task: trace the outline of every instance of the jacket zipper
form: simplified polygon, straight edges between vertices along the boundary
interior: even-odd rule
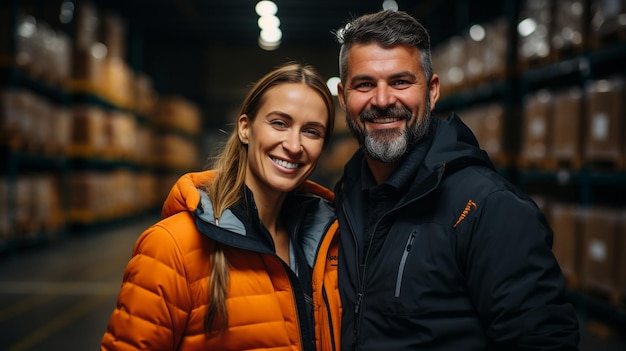
[[[357,283],[358,288],[356,297],[357,297],[354,310],[355,327],[356,341],[360,337],[358,336],[360,328],[360,308],[363,298],[364,278],[361,274],[357,274],[358,284]],[[349,218],[345,204],[342,206],[342,210],[347,221],[349,227],[349,232],[351,233],[353,241],[355,244],[355,266],[358,270],[360,266],[359,257],[359,251],[358,242],[355,233],[355,231]],[[363,275],[365,272],[365,265],[363,268]]]
[[[303,350],[315,350],[315,344],[311,345],[307,342],[305,337],[305,333],[311,337],[311,340],[315,340],[314,331],[311,330],[311,321],[303,322],[303,318],[300,316],[303,312],[308,320],[308,315],[306,312],[307,306],[302,306],[297,296],[298,291],[302,293],[300,286],[296,286],[296,284],[299,284],[298,279],[292,271],[290,267],[285,264],[278,256],[274,255],[282,264],[285,270],[287,275],[290,282],[293,300],[295,306],[296,316],[298,322],[298,326],[301,345]],[[304,300],[304,304],[308,303],[305,295]],[[304,307],[304,311],[300,310]],[[313,335],[309,334],[313,331]]]
[[[335,340],[333,323],[332,314],[330,310],[329,301],[328,303],[328,298],[325,286],[323,286],[322,289],[322,294],[326,307],[326,312],[328,316],[329,326],[329,328],[331,348],[333,351],[336,350],[335,347]]]
[[[414,231],[409,236],[402,255],[398,271],[396,283],[395,288],[395,292],[394,297],[399,298],[402,281],[404,270],[409,253],[411,250],[416,234]]]
[[[299,335],[301,344],[303,350],[307,350],[309,346],[305,338],[306,326],[302,324],[304,323],[308,325],[312,322],[303,322],[301,315],[301,308],[304,308],[304,314],[307,319],[309,318],[306,310],[307,308],[306,294],[303,293],[297,274],[292,271],[291,267],[284,262],[275,252],[271,253],[283,266],[290,282],[293,300],[295,307],[296,315],[298,322]],[[300,303],[296,293],[301,292],[304,297],[304,306]],[[266,234],[271,237],[270,234],[259,219],[260,227],[265,230]],[[294,230],[296,233],[299,229],[298,225]],[[310,335],[314,338],[314,335]],[[275,247],[272,248],[275,250]]]
[[[372,242],[370,240],[364,260],[362,275],[357,274],[358,282],[358,287],[354,312],[355,318],[355,341],[358,345],[360,338],[362,318],[361,307],[364,296],[364,286],[367,261]],[[375,226],[385,217],[391,213],[398,210],[403,207],[407,206],[425,196],[435,189],[439,183],[444,172],[446,166],[445,162],[442,166],[438,176],[437,185],[433,186],[428,190],[399,207],[392,209],[381,216]],[[343,202],[341,207],[349,227],[355,246],[355,251],[356,267],[360,267],[358,245],[358,243],[353,226],[349,218],[346,207],[345,202]],[[403,254],[403,260],[405,261],[408,254],[407,247],[410,252],[410,248],[415,237],[415,232],[413,232],[409,239],[409,240]],[[398,288],[396,293],[399,293]]]
[[[370,240],[364,260],[362,274],[357,274],[358,280],[358,287],[354,312],[355,318],[355,333],[357,342],[360,340],[361,326],[362,319],[361,308],[364,296],[364,285],[369,252],[372,245],[372,240]],[[412,232],[407,242],[401,261],[401,269],[403,272],[403,268],[406,263],[406,259],[414,241],[416,233]],[[355,251],[356,267],[360,267],[358,247],[357,239],[351,222],[347,220],[353,240],[355,244]],[[396,284],[396,289],[395,293],[396,297],[399,296],[399,288],[401,284],[401,276]],[[385,217],[398,209],[393,209],[382,215],[375,226]],[[350,218],[347,213],[346,205],[342,205],[342,209],[346,219]],[[426,195],[424,193],[423,195],[403,205],[406,206],[424,196]]]
[[[356,340],[360,340],[361,326],[362,321],[361,306],[363,301],[364,295],[364,285],[367,270],[367,266],[369,254],[372,246],[373,240],[369,240],[368,246],[366,250],[365,256],[363,262],[363,266],[361,275],[357,275],[360,279],[358,284],[357,299],[354,312],[355,316]],[[356,254],[356,266],[360,268],[358,249],[358,245],[354,245],[357,247]],[[357,243],[357,240],[351,225],[350,231],[352,234],[354,242]],[[374,227],[377,227],[383,217],[385,217],[388,213],[392,213],[390,212],[384,214],[377,222]],[[344,213],[348,219],[346,211],[344,206]]]

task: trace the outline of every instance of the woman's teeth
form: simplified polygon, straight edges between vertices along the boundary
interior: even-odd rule
[[[282,160],[274,158],[272,158],[273,162],[282,167],[290,169],[294,169],[298,167],[298,164],[296,163],[292,163]]]

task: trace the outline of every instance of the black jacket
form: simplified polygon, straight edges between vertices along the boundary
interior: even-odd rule
[[[385,184],[370,189],[371,182],[363,154],[359,149],[346,165],[343,176],[336,187],[336,201],[341,233],[339,269],[339,287],[343,304],[342,350],[448,350],[452,351],[517,350],[576,350],[579,339],[577,318],[571,304],[566,301],[564,278],[552,252],[552,231],[534,202],[496,172],[485,152],[480,150],[471,131],[453,114],[447,120],[433,119],[429,136],[410,151]]]

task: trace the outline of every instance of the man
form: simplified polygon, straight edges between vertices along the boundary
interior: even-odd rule
[[[341,46],[340,63],[339,103],[346,110],[348,125],[361,146],[345,167],[343,176],[336,186],[336,203],[341,231],[339,266],[339,287],[343,305],[342,350],[450,350],[454,351],[491,350],[576,350],[579,339],[577,318],[573,308],[565,299],[564,278],[551,251],[552,233],[542,214],[530,198],[497,174],[484,151],[480,150],[471,131],[453,114],[445,121],[432,117],[431,112],[439,96],[439,80],[432,68],[429,37],[422,25],[404,12],[384,11],[355,19],[336,33]]]

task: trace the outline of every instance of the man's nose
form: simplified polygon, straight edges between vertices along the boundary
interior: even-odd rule
[[[380,108],[386,108],[395,105],[396,101],[396,98],[391,88],[386,84],[378,84],[375,91],[373,98],[372,104]]]

